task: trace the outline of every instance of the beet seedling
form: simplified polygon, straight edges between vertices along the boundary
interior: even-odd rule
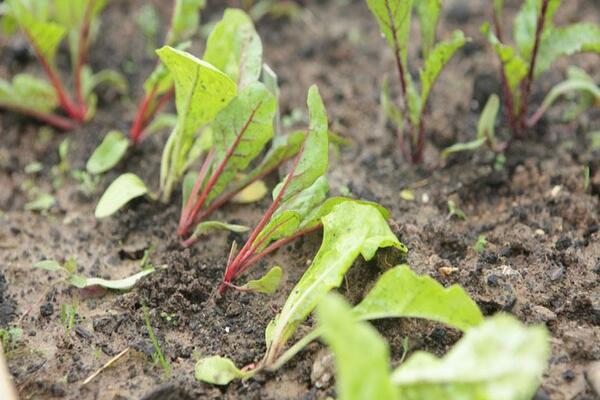
[[[140,102],[130,131],[130,138],[133,144],[139,143],[145,136],[163,125],[164,120],[156,120],[153,127],[148,127],[158,112],[172,99],[175,90],[172,77],[163,64],[159,62],[144,84],[144,96]],[[174,0],[170,26],[165,39],[165,45],[183,49],[190,45],[185,41],[195,34],[199,25],[199,11],[205,6],[206,0]]]
[[[17,74],[10,83],[0,79],[0,107],[27,115],[62,130],[72,129],[76,124],[89,120],[95,112],[96,97],[92,90],[102,82],[112,83],[122,90],[126,90],[126,84],[122,77],[115,72],[106,70],[93,74],[87,63],[89,46],[98,32],[99,22],[99,15],[107,4],[107,0],[85,0],[80,1],[60,0],[37,0],[33,2],[26,0],[8,0],[4,19],[17,25],[25,35],[33,48],[48,80],[43,80],[28,74]],[[74,96],[70,95],[58,72],[54,62],[59,45],[66,37],[72,65]],[[58,107],[65,113],[67,117],[54,113]]]
[[[529,99],[534,81],[560,57],[580,52],[593,52],[600,53],[600,27],[589,23],[577,23],[559,27],[553,26],[553,17],[560,4],[560,0],[525,0],[515,18],[513,25],[513,38],[516,46],[507,45],[502,22],[504,0],[495,0],[493,4],[493,33],[490,24],[484,24],[482,30],[501,61],[500,71],[504,104],[509,124],[515,138],[521,138],[525,135],[526,129],[535,126],[541,114],[528,115]]]
[[[441,0],[366,0],[369,8],[375,17],[383,34],[394,53],[400,85],[401,107],[396,106],[391,99],[389,84],[386,78],[382,91],[381,100],[384,111],[392,123],[396,126],[399,145],[401,151],[405,158],[415,164],[422,162],[425,139],[424,115],[431,90],[443,68],[453,56],[456,51],[464,45],[466,39],[461,31],[455,31],[450,39],[437,43],[435,41],[437,24],[441,8]],[[424,61],[423,67],[420,71],[421,92],[419,93],[408,68],[408,47],[410,40],[409,34],[413,4],[420,23]]]

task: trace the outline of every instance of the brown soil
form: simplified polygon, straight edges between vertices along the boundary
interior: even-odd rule
[[[331,164],[329,175],[334,194],[346,187],[359,198],[378,201],[391,210],[393,230],[410,249],[408,261],[417,272],[430,274],[444,284],[461,283],[487,315],[504,310],[529,323],[545,323],[552,336],[552,356],[536,399],[595,399],[584,372],[589,363],[600,358],[600,153],[589,150],[587,132],[600,129],[599,111],[585,114],[572,124],[559,124],[560,108],[552,112],[527,139],[509,148],[505,170],[495,172],[486,153],[458,155],[445,165],[433,169],[439,148],[473,137],[481,103],[497,88],[496,61],[477,31],[489,15],[488,1],[446,1],[440,32],[442,38],[458,27],[474,38],[443,73],[431,99],[427,127],[429,138],[426,167],[416,168],[401,162],[377,102],[384,73],[393,74],[393,59],[363,1],[308,1],[305,12],[295,22],[267,20],[258,23],[268,63],[280,74],[283,113],[303,106],[308,85],[318,83],[325,100],[333,129],[354,141]],[[259,360],[264,351],[263,331],[318,248],[321,234],[308,236],[265,260],[254,274],[275,263],[285,267],[287,281],[274,297],[230,292],[218,301],[212,294],[221,278],[229,245],[236,235],[217,234],[183,251],[174,236],[180,199],[169,205],[136,201],[117,217],[97,222],[92,213],[100,193],[120,172],[133,171],[155,186],[164,134],[153,137],[129,154],[127,160],[101,179],[95,192],[88,195],[69,177],[56,193],[57,205],[44,214],[22,211],[27,198],[23,185],[32,178],[43,190],[51,190],[52,166],[58,162],[57,145],[67,136],[55,133],[47,143],[39,139],[40,126],[11,113],[0,113],[0,222],[0,327],[19,326],[25,331],[21,342],[9,355],[9,365],[22,398],[111,399],[263,398],[268,399],[321,398],[335,394],[333,380],[311,370],[330,367],[323,346],[315,342],[280,371],[220,388],[194,381],[193,372],[197,357],[216,354],[229,356],[240,366]],[[93,122],[69,134],[71,168],[81,168],[108,129],[128,129],[144,78],[155,63],[144,51],[144,40],[130,18],[144,1],[114,1],[103,17],[103,36],[94,46],[91,61],[94,69],[114,68],[125,72],[132,88],[132,99],[121,99],[109,89],[101,90],[98,114]],[[145,249],[152,247],[151,263],[166,266],[126,294],[108,293],[100,297],[55,283],[57,276],[30,268],[36,260],[77,258],[81,274],[119,278],[136,270]],[[390,341],[395,361],[402,355],[402,339],[408,337],[411,351],[422,348],[442,355],[459,337],[459,333],[439,325],[412,320],[379,322],[375,324]],[[1,38],[0,76],[7,77],[24,69],[38,71],[21,39]],[[387,262],[355,263],[342,289],[353,302],[359,299]],[[600,21],[596,0],[565,1],[558,16],[559,22]],[[251,206],[228,206],[216,214],[218,218],[253,225],[268,204],[266,200]],[[174,373],[169,379],[152,359],[153,348],[144,323],[144,306]],[[567,62],[563,60],[536,85],[534,97],[538,102],[548,88],[561,79]],[[61,305],[78,302],[76,325],[67,333],[61,319]],[[598,57],[579,56],[569,59],[600,80]],[[127,346],[133,350],[85,386],[82,381]],[[468,217],[465,221],[448,217],[447,200],[454,200]],[[220,2],[213,1],[202,20],[216,20],[222,11]],[[41,161],[46,168],[33,177],[23,170],[32,161]],[[478,254],[472,247],[481,233],[489,240],[486,249]],[[412,187],[416,201],[400,200],[399,190]],[[583,166],[590,165],[591,186],[584,191]],[[154,1],[162,13],[168,14],[168,2]],[[62,66],[68,65],[64,50],[59,59]],[[511,16],[520,2],[510,1]]]

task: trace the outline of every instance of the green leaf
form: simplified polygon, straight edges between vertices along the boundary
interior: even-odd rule
[[[376,19],[379,25],[381,31],[387,40],[389,45],[395,53],[400,54],[400,58],[403,65],[406,65],[409,34],[411,22],[411,16],[413,1],[409,0],[397,1],[399,0],[366,0],[369,8]]]
[[[500,104],[499,96],[493,93],[488,99],[478,121],[477,130],[477,139],[487,138],[493,149],[496,146],[495,139],[495,123]]]
[[[61,265],[61,264],[54,260],[44,260],[38,262],[33,265],[33,268],[40,269],[53,272],[56,271],[64,271],[64,269]]]
[[[51,195],[46,193],[40,193],[35,199],[25,204],[24,208],[28,211],[45,211],[50,209],[56,202],[55,198]]]
[[[441,0],[415,0],[415,8],[417,16],[418,15],[421,34],[421,44],[423,52],[423,56],[426,60],[435,43],[436,31],[442,4]]]
[[[361,320],[369,320],[385,318],[399,318],[403,317],[422,318],[437,321],[461,330],[465,331],[483,322],[483,315],[476,304],[460,286],[456,285],[445,288],[429,276],[420,276],[415,273],[406,265],[401,265],[386,271],[379,279],[374,287],[367,295],[353,310],[354,316]]]
[[[378,248],[392,246],[403,252],[407,251],[405,246],[399,242],[388,226],[386,221],[376,207],[348,201],[337,205],[331,213],[322,218],[324,231],[322,244],[311,265],[291,292],[277,319],[273,332],[273,341],[268,350],[266,361],[269,366],[276,360],[288,339],[292,336],[299,324],[303,322],[323,297],[332,289],[339,286],[346,272],[358,256],[362,255],[365,260],[371,260]]]
[[[421,94],[421,102],[420,109],[424,110],[427,103],[427,99],[434,84],[442,70],[458,49],[462,47],[466,41],[464,34],[460,31],[454,31],[450,40],[439,42],[433,49],[425,61],[424,66],[420,73],[420,78],[422,87]]]
[[[176,91],[176,105],[178,117],[178,122],[163,152],[163,157],[161,169],[161,188],[167,192],[166,197],[170,195],[173,185],[180,179],[187,160],[187,154],[192,146],[196,132],[205,125],[211,122],[215,117],[235,96],[237,91],[235,83],[226,75],[211,65],[187,53],[167,46],[156,51],[159,56],[172,75],[175,83]]]
[[[85,288],[95,286],[100,286],[107,289],[118,290],[130,290],[139,280],[155,271],[155,268],[149,268],[122,279],[110,280],[99,278],[87,278],[76,275],[71,275],[69,278],[70,283],[79,288]]]
[[[513,26],[513,35],[521,56],[525,60],[530,59],[534,44],[538,17],[541,11],[542,5],[542,0],[525,0],[522,4],[515,18]],[[556,10],[560,4],[560,0],[550,0],[546,14],[546,19],[544,25],[544,31],[541,35],[552,27],[552,18]]]
[[[134,174],[130,173],[127,173],[120,176],[114,181],[110,185],[100,199],[95,210],[95,218],[104,218],[113,214],[133,199],[144,195],[148,193],[148,189],[142,180]]]
[[[353,317],[349,307],[340,295],[328,294],[320,303],[316,312],[319,326],[322,330],[324,340],[331,349],[335,357],[336,371],[336,391],[340,399],[349,400],[375,399],[388,400],[396,399],[396,389],[392,384],[390,377],[390,358],[388,345],[375,329],[369,324],[357,322]]]
[[[445,160],[449,155],[454,153],[466,151],[473,151],[478,149],[483,146],[486,142],[488,138],[479,138],[475,140],[467,142],[461,143],[456,143],[446,148],[441,152],[440,157]]]
[[[176,0],[171,21],[170,29],[167,35],[166,42],[167,45],[175,45],[190,38],[197,30],[200,22],[199,15],[200,10],[205,6],[207,0]]]
[[[306,133],[302,131],[296,131],[284,136],[275,136],[268,152],[258,166],[248,174],[244,181],[245,182],[253,180],[258,177],[262,176],[276,168],[285,160],[293,158],[301,148],[305,138]]]
[[[144,135],[147,137],[163,129],[168,128],[172,129],[176,126],[177,122],[177,116],[173,114],[167,113],[161,113],[156,116],[152,121],[144,130]]]
[[[261,152],[273,135],[273,120],[276,110],[276,102],[274,97],[261,83],[255,82],[243,89],[217,116],[213,124],[213,138],[215,154],[212,166],[212,175],[217,174],[218,178],[208,196],[207,205],[224,191],[230,182],[235,178],[237,174],[245,170],[250,164]]]
[[[226,223],[219,221],[203,221],[197,225],[192,236],[196,237],[220,230],[225,230],[233,232],[240,233],[246,232],[250,229],[246,226]]]
[[[535,76],[539,76],[543,72],[549,68],[559,57],[571,55],[580,52],[592,52],[600,54],[600,27],[596,25],[588,23],[577,23],[565,27],[553,28],[543,36],[540,45],[538,57],[535,70]]]
[[[298,163],[282,201],[285,202],[303,190],[311,186],[317,179],[325,174],[328,164],[328,122],[325,107],[319,93],[317,86],[313,85],[309,90],[307,103],[309,111],[310,124]],[[274,189],[274,197],[281,188],[283,181]]]
[[[507,78],[508,87],[514,93],[520,83],[525,77],[528,71],[528,63],[510,46],[502,44],[495,35],[491,32],[489,23],[482,24],[481,31],[487,39],[489,43],[493,46],[494,50],[500,59],[505,74]]]
[[[239,370],[230,359],[218,356],[214,356],[201,359],[196,363],[195,370],[195,378],[198,380],[209,383],[219,385],[226,385],[235,379],[246,379],[254,374],[252,371],[246,372]]]
[[[227,9],[224,14],[223,19],[217,24],[208,38],[203,59],[225,73],[235,81],[241,89],[249,84],[258,81],[262,68],[262,44],[260,38],[256,32],[251,18],[243,11],[239,9]]]
[[[105,137],[99,146],[96,148],[87,162],[86,169],[90,174],[101,174],[111,169],[120,161],[127,151],[129,144],[128,140],[120,131],[112,130]]]
[[[273,266],[264,276],[257,280],[250,280],[244,285],[239,288],[243,290],[253,291],[266,294],[271,294],[275,292],[280,285],[281,280],[283,275],[283,270],[278,266]]]
[[[42,16],[38,9],[32,13],[33,8],[28,8],[22,0],[8,0],[12,15],[20,26],[25,32],[28,38],[32,43],[36,50],[46,63],[52,66],[59,45],[66,33],[66,29],[61,25],[51,22],[44,21],[47,16]]]
[[[454,398],[478,400],[483,399],[531,399],[540,383],[550,351],[548,334],[544,326],[526,327],[513,317],[499,314],[488,319],[483,324],[466,332],[463,338],[441,359],[424,352],[417,352],[392,373],[392,380],[399,390],[399,399],[435,399]]]
[[[25,108],[32,109],[36,111],[48,113],[54,110],[58,105],[58,99],[52,85],[46,81],[27,74],[17,74],[10,83],[0,78],[0,105],[7,107]]]

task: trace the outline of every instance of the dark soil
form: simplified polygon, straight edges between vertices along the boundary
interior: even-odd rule
[[[144,39],[131,17],[144,1],[112,1],[103,18],[102,38],[92,47],[91,62],[95,70],[111,67],[125,72],[132,89],[132,98],[120,98],[106,87],[100,91],[99,111],[93,122],[67,135],[56,134],[42,141],[40,125],[5,111],[0,114],[0,327],[17,326],[25,331],[21,342],[9,355],[9,365],[22,398],[123,399],[261,398],[268,399],[322,398],[335,395],[330,362],[322,345],[314,343],[279,371],[220,388],[194,381],[194,363],[199,356],[226,355],[242,366],[259,360],[264,351],[264,329],[319,247],[321,234],[311,235],[269,257],[254,273],[276,264],[286,267],[285,286],[272,297],[231,292],[219,300],[213,293],[222,276],[231,240],[244,238],[219,233],[183,251],[175,237],[180,198],[167,205],[137,200],[116,218],[98,221],[92,215],[98,196],[118,174],[130,170],[157,186],[160,152],[167,134],[154,136],[133,151],[119,167],[102,178],[94,193],[87,193],[70,177],[54,192],[58,204],[45,214],[22,211],[28,199],[24,186],[31,179],[43,190],[50,191],[58,144],[67,136],[72,140],[69,158],[72,169],[84,168],[86,160],[108,130],[129,128],[143,80],[156,62],[144,52]],[[348,188],[356,197],[380,202],[392,211],[392,229],[409,248],[408,262],[417,272],[431,275],[446,285],[460,283],[488,315],[505,310],[526,323],[545,323],[552,336],[552,356],[536,399],[592,399],[595,395],[583,373],[591,362],[600,359],[600,152],[590,150],[587,132],[600,129],[600,113],[591,111],[569,125],[560,123],[561,107],[556,108],[525,141],[510,146],[504,170],[495,171],[486,153],[458,155],[444,165],[435,165],[440,148],[474,137],[478,113],[490,93],[498,91],[496,60],[477,31],[490,14],[488,1],[447,0],[439,34],[446,38],[453,29],[462,29],[473,38],[444,71],[431,99],[426,121],[429,138],[424,167],[415,168],[401,161],[377,100],[384,73],[393,74],[393,59],[363,1],[308,1],[304,12],[294,22],[268,19],[258,23],[267,61],[280,75],[284,115],[303,107],[308,86],[317,82],[324,97],[332,128],[353,141],[332,161],[329,175],[334,194]],[[144,250],[152,248],[151,263],[167,267],[149,277],[128,293],[83,293],[56,281],[57,276],[30,268],[36,260],[77,258],[81,274],[115,278],[137,271]],[[411,351],[422,348],[442,355],[461,335],[440,325],[413,320],[379,322],[375,324],[390,341],[395,361],[401,359],[403,338],[408,337]],[[40,72],[21,38],[0,38],[0,76],[8,77],[25,69]],[[342,290],[353,301],[358,301],[389,261],[384,252],[371,263],[356,261]],[[565,1],[558,15],[559,23],[587,20],[600,23],[600,13],[596,0]],[[226,206],[215,217],[253,225],[269,203],[265,200],[253,206]],[[152,359],[153,348],[144,321],[144,307],[174,373],[168,378]],[[539,101],[547,89],[562,79],[567,62],[563,60],[535,86],[534,100]],[[600,80],[598,57],[577,55],[569,60]],[[77,322],[68,333],[61,319],[61,306],[77,303]],[[82,382],[113,356],[130,346],[129,353],[86,385]],[[447,200],[453,200],[467,215],[466,221],[448,217]],[[222,10],[221,2],[212,1],[202,20],[217,20]],[[33,177],[23,171],[34,160],[43,163],[44,169]],[[480,254],[472,247],[480,234],[489,242]],[[399,191],[410,187],[415,193],[415,201],[401,200]],[[590,186],[584,190],[583,166],[590,165]],[[153,1],[165,16],[170,2]],[[519,2],[510,1],[508,16],[513,15]],[[67,68],[66,52],[62,50],[58,61]],[[503,124],[499,124],[499,136],[508,137]]]

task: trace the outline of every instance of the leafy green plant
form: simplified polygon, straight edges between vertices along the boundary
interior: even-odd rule
[[[43,260],[33,265],[33,268],[40,269],[52,272],[58,272],[64,276],[65,281],[80,289],[88,288],[98,286],[106,289],[121,290],[129,290],[142,278],[155,271],[153,267],[147,268],[137,273],[123,279],[109,280],[101,278],[88,278],[77,274],[77,262],[74,258],[70,258],[62,265],[54,260]]]
[[[133,144],[139,143],[148,133],[156,128],[151,126],[152,121],[161,108],[171,100],[174,94],[174,88],[172,76],[163,64],[159,63],[155,68],[144,84],[144,96],[140,102],[130,132],[130,138]],[[199,24],[199,12],[205,6],[206,0],[175,0],[170,21],[170,26],[165,39],[165,45],[172,46],[182,49],[190,46],[186,41],[197,32]]]
[[[494,0],[493,5],[493,33],[490,24],[484,24],[482,30],[501,61],[501,78],[504,106],[513,135],[518,138],[523,137],[527,129],[535,125],[541,115],[528,116],[529,99],[534,81],[560,57],[580,52],[600,52],[600,27],[589,23],[577,23],[559,27],[554,26],[553,17],[560,5],[560,0],[524,0],[515,18],[513,25],[513,38],[516,46],[507,45],[502,22],[504,0]]]
[[[20,28],[32,46],[47,77],[47,81],[28,74],[17,74],[10,83],[0,79],[0,107],[28,115],[62,130],[72,129],[76,123],[85,122],[93,116],[97,99],[93,92],[96,86],[104,82],[112,83],[122,90],[126,90],[126,83],[120,75],[113,71],[106,70],[93,74],[87,63],[89,48],[99,29],[99,15],[107,4],[107,0],[35,0],[8,0],[4,21],[5,26],[9,26],[8,19]],[[64,84],[59,75],[54,62],[58,47],[65,37],[67,41],[72,64],[74,96],[69,95]],[[54,112],[58,107],[67,114],[66,118]]]
[[[483,317],[477,306],[464,291],[457,285],[445,288],[428,276],[417,276],[406,264],[392,268],[384,273],[365,297],[352,311],[353,318],[358,321],[388,318],[412,317],[434,320],[464,331],[481,324]],[[215,384],[225,384],[236,378],[249,378],[262,369],[277,370],[312,341],[320,337],[323,333],[322,327],[315,328],[283,352],[285,343],[293,334],[297,327],[308,315],[329,290],[339,285],[345,271],[333,262],[324,263],[315,257],[315,261],[291,293],[280,315],[273,320],[266,329],[267,354],[259,364],[250,369],[245,368],[240,372],[229,359],[216,356],[200,360],[196,367],[196,378]],[[339,256],[340,250],[327,250],[330,244],[334,249],[339,243],[337,239],[325,246],[325,242],[318,254],[329,254],[326,258]],[[285,316],[284,310],[293,310],[298,311],[292,319]],[[364,243],[385,245],[378,239],[372,241],[368,239]],[[347,232],[345,242],[353,234]],[[301,285],[304,283],[314,282],[308,286]],[[348,259],[344,259],[342,264],[346,265]],[[379,237],[375,235],[372,239]]]
[[[523,400],[532,398],[540,382],[549,354],[548,333],[544,327],[526,327],[510,315],[497,315],[468,330],[460,341],[441,359],[422,351],[416,352],[392,372],[390,368],[389,346],[371,325],[357,321],[350,308],[341,297],[330,294],[319,305],[317,312],[318,324],[322,330],[324,339],[334,353],[336,365],[336,382],[339,398],[347,400],[371,398],[384,399],[450,399]]]
[[[74,301],[70,304],[65,303],[61,305],[61,309],[60,314],[61,320],[65,328],[67,336],[71,330],[74,326],[76,321],[78,304],[76,300],[72,300]]]
[[[408,0],[404,1],[384,0],[365,0],[379,25],[380,29],[394,53],[400,86],[401,107],[396,106],[392,100],[388,79],[385,80],[381,96],[382,105],[386,115],[397,128],[397,134],[400,148],[404,157],[414,163],[421,163],[423,156],[425,137],[424,115],[431,90],[443,68],[458,49],[462,47],[467,40],[461,31],[455,31],[450,39],[436,43],[436,30],[441,8],[441,0]],[[410,40],[409,36],[413,7],[416,12],[420,25],[424,63],[419,75],[421,88],[420,94],[410,73],[408,65],[408,47]]]
[[[299,150],[294,158],[290,170],[283,180],[274,189],[272,203],[249,236],[248,240],[234,258],[232,253],[219,291],[223,292],[234,279],[267,254],[300,236],[320,228],[319,221],[328,189],[327,181],[324,176],[328,163],[328,122],[325,108],[316,86],[312,86],[309,90],[307,102],[310,116],[310,125],[308,131],[303,135]]]

